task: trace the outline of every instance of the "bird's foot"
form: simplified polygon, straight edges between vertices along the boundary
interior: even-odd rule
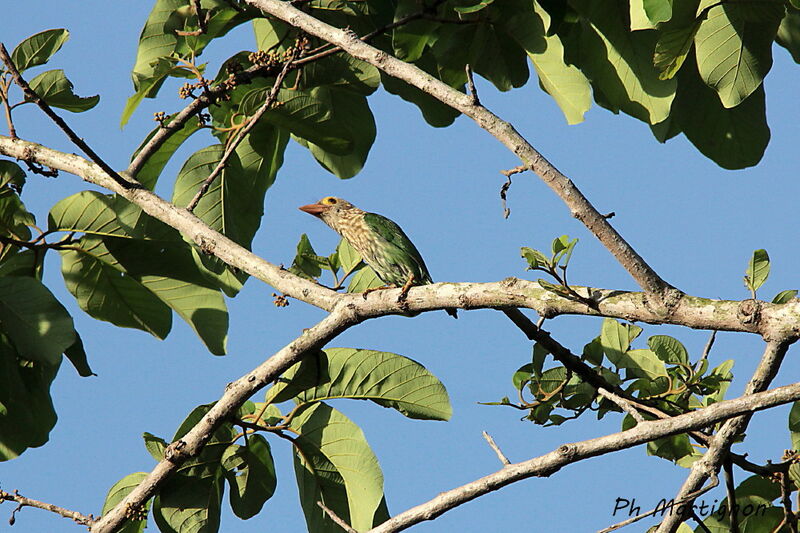
[[[398,303],[402,303],[406,301],[408,292],[413,285],[416,277],[412,274],[403,286],[400,294],[397,300]]]
[[[363,298],[366,300],[368,294],[369,294],[376,291],[389,289],[392,288],[396,288],[396,286],[394,285],[387,285],[389,284],[378,287],[374,287],[366,289],[362,294]]]

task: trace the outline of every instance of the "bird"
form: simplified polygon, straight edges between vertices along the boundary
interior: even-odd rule
[[[298,207],[303,211],[319,218],[346,240],[361,256],[387,287],[403,287],[399,300],[403,299],[411,286],[434,283],[420,253],[399,225],[382,215],[364,211],[342,198],[327,196],[315,203]],[[451,316],[458,319],[456,309],[450,307],[445,311]]]

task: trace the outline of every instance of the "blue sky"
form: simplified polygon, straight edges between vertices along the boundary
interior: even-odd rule
[[[766,82],[768,116],[773,138],[759,167],[742,171],[724,171],[698,153],[683,136],[659,145],[643,123],[594,107],[581,125],[568,126],[554,103],[534,82],[505,94],[478,80],[481,102],[517,127],[547,158],[572,179],[601,212],[615,211],[612,223],[665,279],[691,295],[738,299],[749,297],[740,280],[753,249],[766,248],[772,260],[772,275],[760,294],[766,300],[782,289],[798,288],[797,218],[800,108],[795,101],[800,72],[784,49],[775,46],[775,64]],[[519,246],[546,248],[552,238],[565,233],[581,239],[570,263],[571,283],[635,291],[636,285],[545,185],[530,173],[515,176],[509,195],[510,219],[503,219],[498,191],[505,178],[498,172],[519,164],[511,153],[464,116],[444,130],[428,127],[415,107],[379,90],[370,100],[379,134],[363,172],[344,182],[324,171],[304,149],[292,143],[275,185],[268,191],[263,222],[252,249],[273,263],[290,265],[299,235],[307,233],[318,252],[331,251],[338,239],[331,230],[295,208],[328,195],[342,196],[360,207],[391,217],[413,238],[436,281],[495,281],[510,276],[531,277],[519,256]],[[95,321],[79,310],[63,286],[57,255],[47,260],[45,281],[73,314],[97,377],[81,378],[65,363],[52,389],[59,420],[48,444],[0,466],[0,488],[83,512],[98,514],[108,488],[127,473],[150,470],[153,463],[140,438],[145,430],[168,439],[192,407],[218,399],[227,383],[241,376],[323,316],[323,312],[295,300],[283,310],[272,306],[272,288],[250,279],[239,296],[228,302],[231,318],[227,357],[212,357],[188,327],[177,319],[167,341]],[[588,416],[558,428],[543,428],[521,420],[519,411],[476,404],[513,395],[510,375],[530,358],[530,344],[500,312],[483,310],[460,313],[458,322],[437,311],[413,319],[387,316],[343,333],[332,345],[391,351],[411,357],[427,366],[447,386],[455,411],[450,423],[413,421],[372,404],[344,400],[333,404],[362,427],[384,470],[387,501],[393,514],[501,467],[480,433],[487,430],[513,462],[549,452],[561,444],[619,430],[620,418],[611,416],[599,422]],[[163,89],[164,98],[144,103],[124,130],[119,130],[119,115],[132,89],[130,77],[138,34],[150,8],[149,2],[82,2],[79,11],[73,3],[31,1],[4,5],[0,39],[10,49],[24,37],[48,28],[67,27],[73,35],[47,68],[64,68],[79,95],[101,94],[100,104],[88,114],[61,114],[113,167],[123,168],[142,137],[153,127],[152,112],[179,110],[176,81]],[[616,497],[635,498],[643,510],[673,496],[687,472],[638,448],[568,466],[550,478],[523,481],[416,527],[416,531],[536,531],[545,523],[580,532],[605,527],[625,517],[611,517]],[[244,523],[226,513],[221,531],[300,531],[304,529],[288,446],[273,439],[279,489],[260,516]],[[788,407],[755,416],[744,447],[753,461],[777,460],[790,443],[786,429]],[[721,333],[711,356],[712,365],[733,357],[736,380],[728,396],[740,392],[763,348],[757,337]],[[31,175],[22,198],[41,224],[55,201],[88,187],[79,178],[64,174],[54,180]],[[16,113],[18,135],[70,153],[77,150],[31,105]],[[600,331],[600,319],[563,317],[545,323],[558,339],[576,352]],[[27,508],[17,516],[14,532],[79,531],[81,527],[45,512]],[[203,55],[214,73],[221,58],[255,46],[250,29],[242,26]],[[639,348],[649,334],[674,334],[697,358],[708,334],[647,325]],[[197,137],[164,172],[157,192],[169,197],[172,177],[189,154],[212,140]],[[791,352],[775,384],[793,383],[800,366]],[[704,496],[708,504],[725,497],[721,488]],[[0,506],[3,521],[14,507]]]

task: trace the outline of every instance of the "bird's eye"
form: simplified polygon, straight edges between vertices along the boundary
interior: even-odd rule
[[[337,199],[333,197],[327,197],[323,199],[321,203],[325,204],[326,205],[334,205],[337,203]]]

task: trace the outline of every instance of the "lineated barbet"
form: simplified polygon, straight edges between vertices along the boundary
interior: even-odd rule
[[[318,217],[339,234],[354,248],[387,286],[403,287],[402,298],[411,286],[434,283],[420,253],[408,237],[396,223],[381,215],[364,211],[343,199],[329,196],[322,199],[317,203],[301,206],[300,210]],[[457,319],[456,309],[448,308],[447,313]]]

